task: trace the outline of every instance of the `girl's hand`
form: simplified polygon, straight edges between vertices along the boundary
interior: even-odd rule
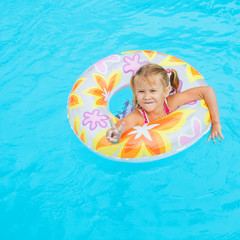
[[[221,128],[222,128],[220,124],[221,123],[213,123],[211,128],[211,132],[208,138],[207,143],[212,137],[212,139],[215,145],[216,141],[215,143],[215,137],[220,141],[221,141],[220,136],[223,140],[224,138],[221,132]]]
[[[125,122],[122,122],[120,126],[117,128],[113,122],[113,121],[110,117],[110,121],[111,127],[106,133],[106,137],[109,142],[114,143],[118,143],[120,140],[121,135],[123,128],[125,124]]]

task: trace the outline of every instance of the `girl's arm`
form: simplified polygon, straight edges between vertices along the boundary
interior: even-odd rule
[[[169,107],[171,111],[175,111],[176,109],[182,105],[186,104],[195,100],[199,100],[204,99],[208,107],[211,117],[211,122],[212,126],[211,129],[211,133],[208,138],[208,142],[212,137],[212,139],[215,144],[215,137],[217,137],[219,141],[221,136],[222,140],[224,138],[221,131],[221,127],[219,113],[217,101],[215,93],[213,88],[208,86],[203,86],[205,87],[198,87],[186,90],[186,91],[177,94],[171,95],[167,98],[169,105]]]
[[[117,143],[120,141],[121,135],[122,135],[130,129],[137,125],[143,124],[142,123],[143,119],[142,116],[139,116],[140,113],[135,109],[135,110],[122,119],[117,122],[116,125],[114,124],[112,119],[110,117],[110,121],[111,127],[106,133],[106,137],[108,141],[113,143]]]

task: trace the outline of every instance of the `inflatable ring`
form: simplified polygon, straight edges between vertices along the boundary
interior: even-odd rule
[[[112,117],[115,123],[120,120],[109,111],[109,101],[114,94],[121,90],[130,86],[130,79],[141,66],[150,63],[158,64],[165,68],[170,68],[175,69],[178,73],[180,81],[180,92],[193,87],[207,85],[200,73],[187,63],[175,57],[154,51],[131,51],[125,52],[120,55],[113,55],[99,61],[86,70],[75,83],[71,91],[68,102],[68,116],[72,129],[81,141],[91,150],[107,158],[118,161],[133,162],[146,162],[161,159],[177,153],[187,148],[193,144],[209,131],[210,127],[210,115],[206,104],[204,100],[192,102],[182,106],[167,116],[157,121],[135,127],[122,135],[119,143],[115,144],[108,142],[105,136],[107,130],[110,126],[109,117]]]

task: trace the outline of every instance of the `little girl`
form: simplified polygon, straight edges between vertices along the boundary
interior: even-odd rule
[[[223,138],[221,130],[218,107],[215,93],[212,87],[206,86],[192,88],[178,94],[179,80],[177,72],[173,69],[167,69],[167,70],[156,64],[149,64],[141,67],[131,79],[130,83],[134,98],[133,97],[133,102],[135,109],[129,114],[114,125],[112,119],[110,119],[111,127],[106,134],[106,138],[113,143],[118,143],[121,137],[121,135],[133,127],[154,121],[164,117],[175,110],[182,105],[186,104],[195,100],[199,100],[204,99],[209,109],[211,117],[211,132],[208,138],[208,142],[211,138],[215,144],[215,138]],[[168,73],[171,73],[170,78],[170,86],[169,81]],[[176,94],[168,95],[174,91],[176,91]]]

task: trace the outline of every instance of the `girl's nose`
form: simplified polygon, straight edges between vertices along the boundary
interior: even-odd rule
[[[144,99],[149,99],[150,97],[151,96],[147,93],[144,94]]]

